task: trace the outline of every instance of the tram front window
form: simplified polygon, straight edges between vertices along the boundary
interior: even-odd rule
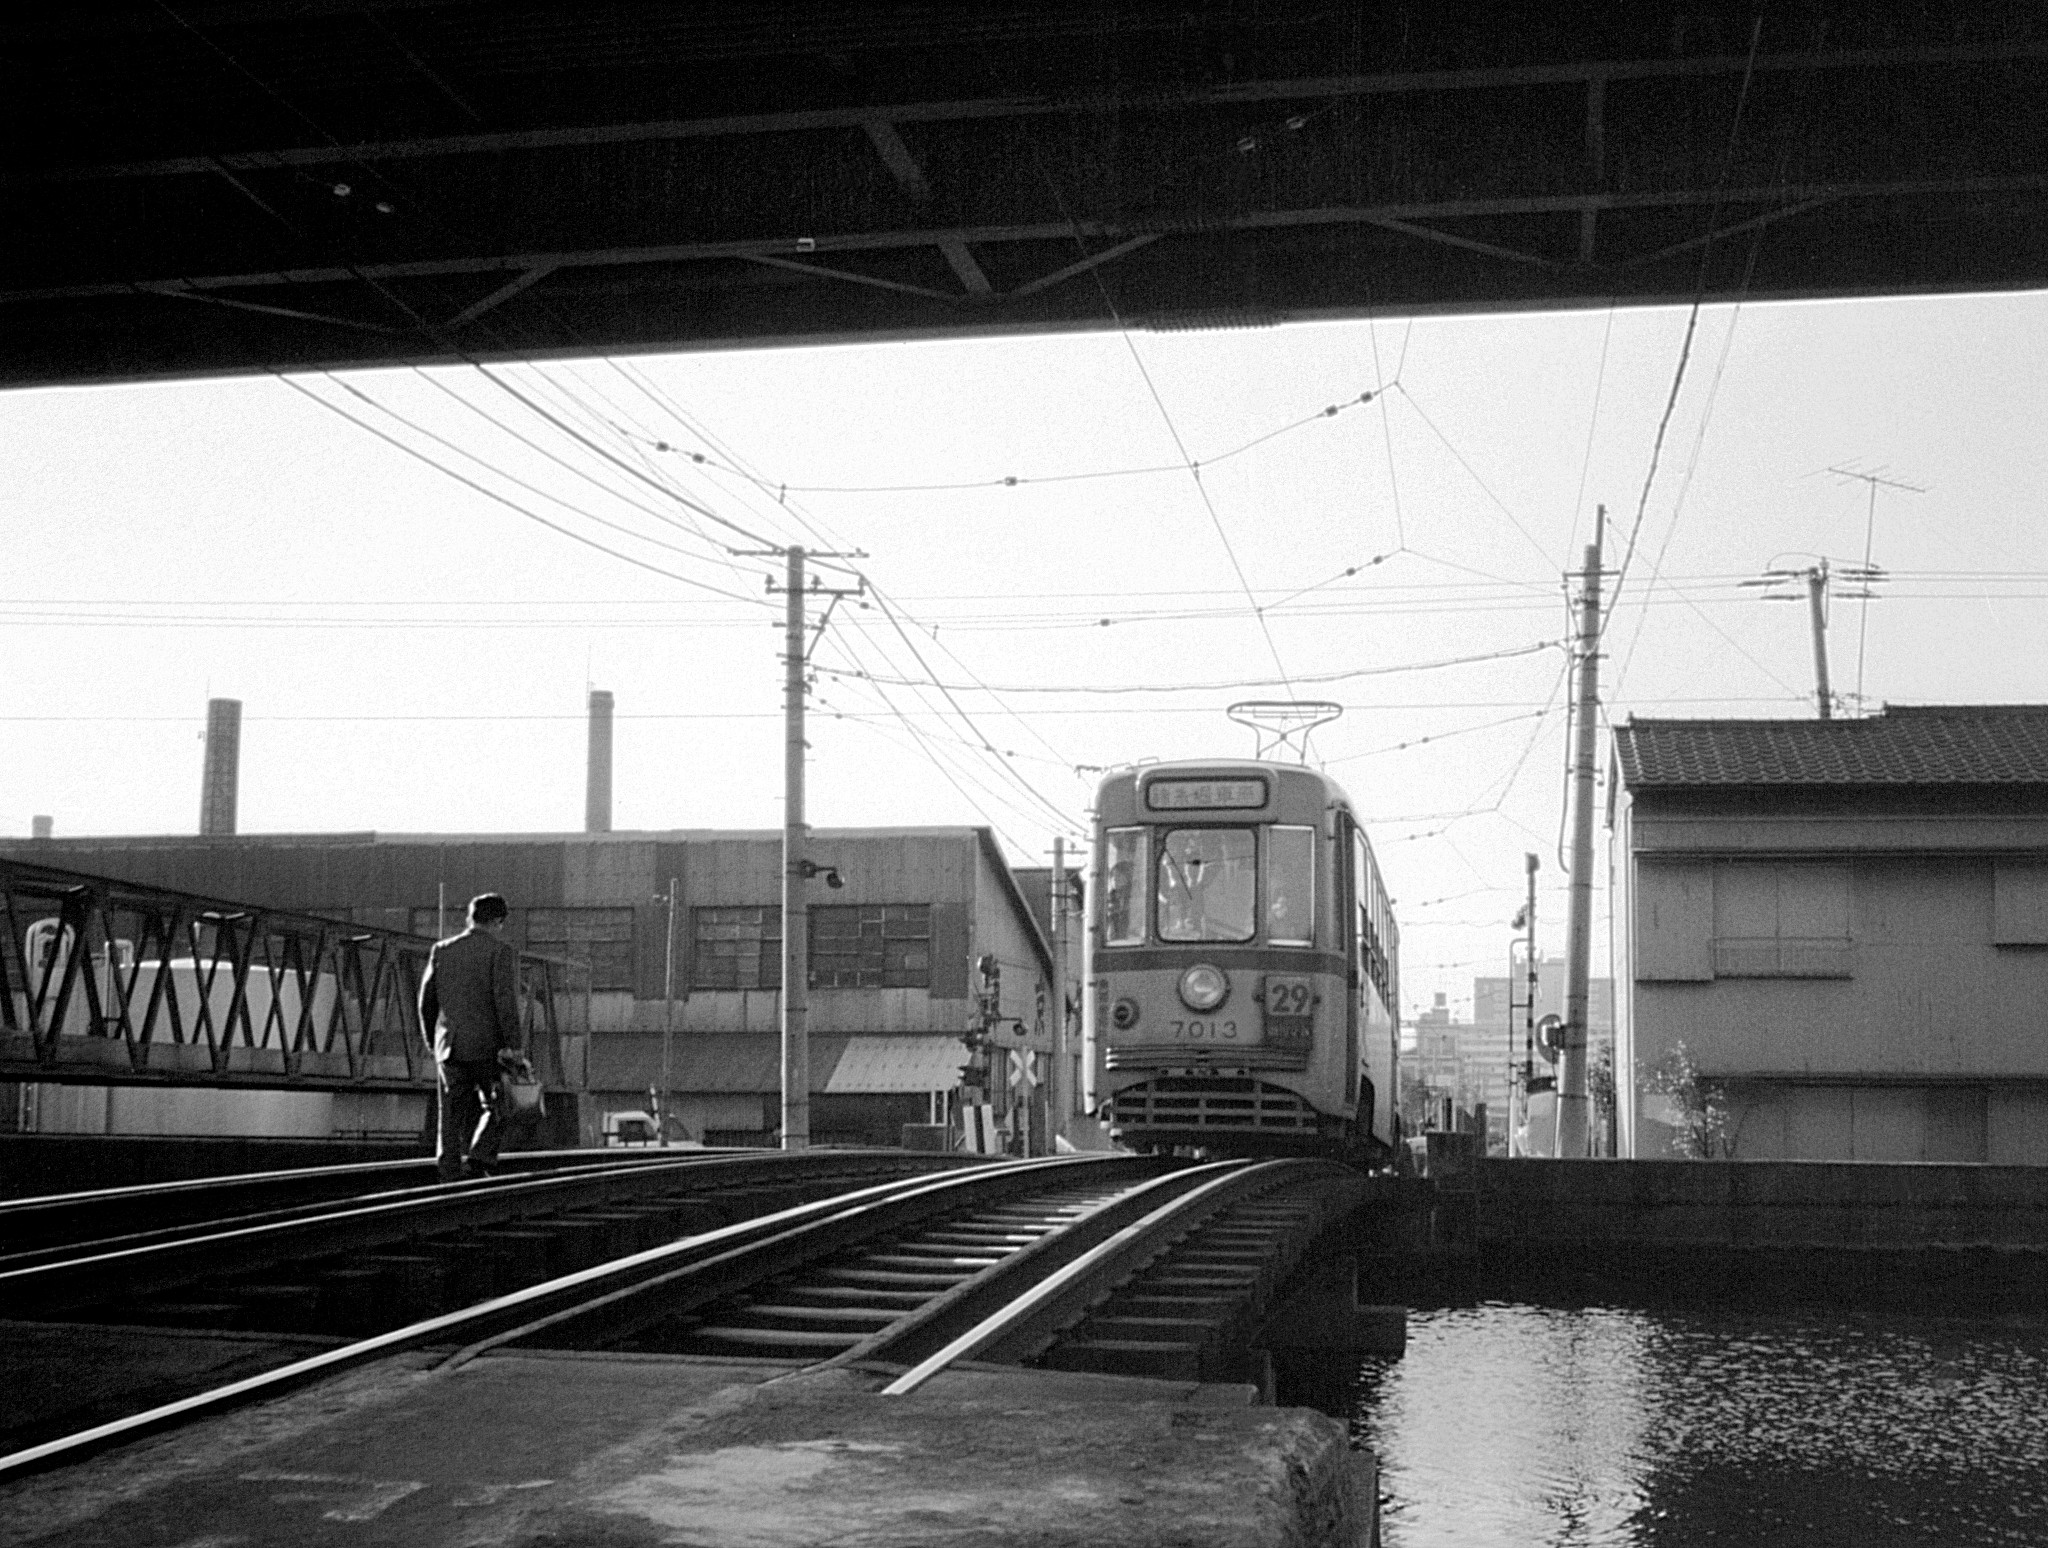
[[[1251,940],[1255,928],[1256,848],[1254,831],[1247,829],[1178,829],[1168,832],[1161,847],[1158,872],[1158,927],[1161,940],[1180,942]]]
[[[1103,924],[1105,945],[1143,944],[1145,937],[1143,886],[1147,830],[1140,828],[1111,829],[1105,834]]]
[[[1268,831],[1267,916],[1267,938],[1272,944],[1307,945],[1313,944],[1314,866],[1316,831],[1310,827],[1276,826]]]

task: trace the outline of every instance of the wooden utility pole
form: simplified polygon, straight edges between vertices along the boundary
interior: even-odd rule
[[[1594,769],[1598,710],[1598,662],[1601,631],[1601,558],[1605,509],[1597,508],[1595,540],[1585,549],[1578,658],[1575,735],[1571,785],[1573,818],[1569,900],[1564,1029],[1558,1074],[1555,1157],[1576,1158],[1587,1154],[1587,1020],[1591,934]]]

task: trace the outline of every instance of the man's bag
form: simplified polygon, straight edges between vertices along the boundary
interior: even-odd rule
[[[514,1121],[539,1115],[543,1108],[542,1084],[534,1071],[530,1059],[522,1054],[501,1060],[500,1088],[507,1118]]]

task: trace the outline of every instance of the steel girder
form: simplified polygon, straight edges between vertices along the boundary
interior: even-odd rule
[[[352,6],[246,2],[107,16],[65,8],[17,28],[23,130],[0,177],[0,207],[22,233],[0,265],[0,383],[18,384],[414,361],[465,361],[619,350],[1130,326],[1169,328],[1392,312],[1982,289],[2048,284],[2048,33],[2017,7],[1819,4],[1784,22],[1646,5],[1619,23],[1558,12],[1536,27],[1439,15],[1444,7],[1030,6],[511,4],[487,10],[446,0]]]
[[[433,942],[421,937],[14,861],[0,859],[0,1079],[70,1083],[388,1091],[431,1090],[436,1076],[417,1021],[418,986]],[[522,1010],[529,1051],[545,1083],[559,1089],[567,1083],[555,1004],[571,965],[522,954]]]

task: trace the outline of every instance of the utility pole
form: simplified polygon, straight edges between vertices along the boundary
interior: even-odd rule
[[[1807,572],[1810,616],[1816,677],[1816,691],[1819,719],[1831,719],[1831,701],[1825,633],[1826,629],[1825,600],[1828,583],[1828,563],[1824,558]]]
[[[1068,1061],[1067,986],[1067,945],[1065,844],[1063,835],[1054,837],[1051,889],[1051,941],[1054,1017],[1052,1026],[1051,1077],[1048,1090],[1052,1132],[1055,1137],[1066,1132],[1072,1107]]]
[[[808,956],[805,795],[805,668],[804,549],[794,544],[786,552],[785,683],[785,809],[781,919],[783,931],[781,999],[781,1145],[786,1151],[809,1148]]]
[[[662,1051],[662,1094],[657,1116],[659,1125],[658,1142],[662,1148],[668,1145],[668,1109],[672,1090],[671,1060],[675,988],[676,933],[676,914],[678,898],[678,878],[671,877],[666,894],[667,925],[665,968],[664,1033]]]
[[[1594,768],[1598,706],[1598,663],[1601,629],[1601,560],[1605,506],[1597,507],[1595,539],[1585,550],[1581,614],[1572,787],[1573,824],[1569,900],[1564,1029],[1559,1065],[1554,1156],[1561,1158],[1580,1158],[1587,1153],[1587,1020],[1591,931]]]
[[[805,577],[806,549],[795,545],[767,552],[785,558],[785,809],[781,911],[783,942],[781,981],[781,1145],[786,1151],[809,1148],[808,939],[807,883],[826,869],[809,861],[805,804],[805,670],[808,660],[805,602],[806,594],[830,597],[826,618],[841,597],[864,593],[865,583],[852,588],[826,588]],[[865,557],[863,552],[812,554],[808,557],[846,558]]]

